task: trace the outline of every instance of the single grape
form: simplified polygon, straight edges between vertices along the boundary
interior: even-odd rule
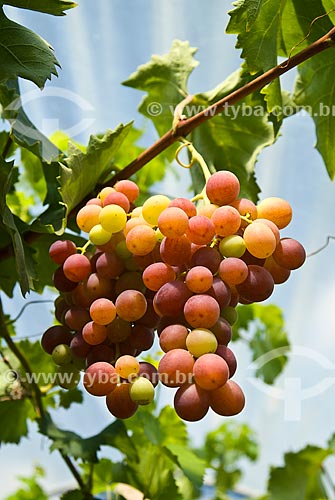
[[[116,278],[124,271],[124,264],[120,257],[117,256],[116,252],[103,252],[98,255],[96,262],[96,271],[98,275],[102,277],[111,279]]]
[[[90,260],[84,255],[80,254],[73,254],[68,257],[65,261],[63,265],[63,270],[64,274],[70,281],[77,282],[85,280],[92,272]]]
[[[268,197],[261,201],[257,206],[258,218],[263,218],[268,219],[275,223],[278,228],[281,229],[287,226],[290,222],[292,218],[292,209],[290,205],[286,200],[276,197]]]
[[[130,209],[130,203],[128,199],[124,194],[120,192],[114,191],[115,192],[110,192],[105,198],[103,202],[103,206],[112,205],[117,205],[121,207],[126,213],[128,213]]]
[[[276,244],[278,244],[280,239],[280,232],[278,228],[275,223],[268,219],[262,218],[258,218],[253,221],[253,222],[257,224],[258,223],[264,224],[269,227],[272,231],[274,235],[276,240]]]
[[[232,206],[227,205],[219,207],[215,210],[211,218],[215,228],[215,232],[218,236],[225,237],[230,235],[234,235],[240,227],[241,223],[240,213]]]
[[[194,328],[209,328],[214,325],[217,321],[220,315],[220,307],[217,301],[212,297],[208,295],[203,294],[199,294],[191,297],[186,301],[184,308],[184,313],[186,321]]]
[[[187,300],[191,297],[192,293],[183,282],[179,281],[172,281],[174,282],[169,282],[162,286],[155,295],[153,302],[153,306],[155,311],[160,317],[167,316],[177,317],[183,313],[184,306]]]
[[[107,330],[106,326],[98,324],[93,321],[89,321],[91,322],[86,323],[82,330],[82,335],[85,342],[91,345],[96,345],[100,344],[106,340],[107,336]]]
[[[110,363],[102,362],[96,362],[89,366],[84,373],[83,384],[86,390],[91,394],[97,396],[106,396],[115,389],[119,381],[119,377],[114,367]]]
[[[89,232],[89,238],[92,243],[98,247],[100,247],[103,245],[107,244],[110,240],[112,236],[111,232],[104,229],[100,223],[98,223],[91,228]]]
[[[223,238],[220,242],[219,246],[219,250],[222,256],[227,257],[234,257],[241,258],[244,253],[246,249],[245,241],[241,236],[237,235],[231,235]]]
[[[116,281],[115,288],[116,295],[120,295],[121,293],[130,289],[139,291],[145,294],[146,288],[144,284],[142,277],[140,273],[136,271],[128,271],[123,273],[122,273],[118,280]]]
[[[292,272],[288,269],[281,266],[275,261],[273,256],[269,256],[266,260],[264,264],[264,268],[267,269],[270,273],[273,279],[275,284],[279,284],[283,283],[287,281],[291,273]]]
[[[55,364],[60,365],[64,365],[70,363],[72,360],[72,353],[69,345],[65,344],[59,344],[53,349],[52,354],[52,358]]]
[[[57,367],[56,378],[56,383],[61,387],[68,390],[72,390],[77,387],[79,383],[81,378],[80,371],[75,368],[72,364],[65,364]]]
[[[181,208],[175,207],[168,207],[162,211],[158,218],[158,227],[161,232],[164,236],[172,238],[176,238],[181,236],[187,231],[189,224],[189,220],[187,215]]]
[[[116,386],[112,392],[107,395],[106,400],[106,404],[108,409],[113,416],[117,418],[122,419],[130,418],[137,410],[138,406],[130,397],[130,383],[121,383]]]
[[[113,204],[111,205],[107,205],[103,207],[99,215],[99,222],[105,231],[112,233],[116,233],[120,231],[125,227],[127,220],[127,215],[124,209],[118,205]]]
[[[90,351],[92,347],[92,345],[87,343],[84,339],[81,332],[78,332],[72,339],[70,345],[71,352],[78,358],[85,359]]]
[[[114,304],[111,300],[104,298],[98,298],[91,304],[89,313],[92,320],[96,323],[100,325],[107,325],[115,319],[116,315],[116,308]]]
[[[203,244],[207,245],[211,242],[215,234],[215,228],[214,224],[211,220],[206,217],[202,215],[198,215],[189,219],[189,227],[187,231],[187,236],[189,240],[193,243],[202,245]]]
[[[249,272],[246,280],[240,284],[236,286],[236,288],[241,298],[247,301],[254,302],[260,302],[265,300],[270,297],[273,291],[274,287],[274,283],[273,279],[271,275],[265,268],[255,265],[248,265]]]
[[[254,256],[261,259],[266,258],[273,254],[276,247],[276,240],[275,236],[273,232],[267,225],[261,223],[253,224],[255,223],[249,225],[245,228],[243,236],[246,246],[247,250]]]
[[[216,354],[209,353],[203,355],[195,361],[193,369],[194,379],[197,385],[206,390],[210,391],[216,389],[220,387],[226,383],[229,377],[229,370],[228,365],[224,359]]]
[[[83,328],[85,324],[91,320],[90,316],[88,312],[85,308],[78,306],[71,306],[66,312],[64,318],[65,323],[70,329],[75,331],[79,331]]]
[[[115,365],[115,369],[119,376],[124,379],[128,379],[130,381],[134,379],[138,375],[140,368],[139,362],[135,357],[128,355],[123,355],[117,359]]]
[[[297,240],[290,238],[282,238],[277,246],[273,255],[274,260],[278,265],[290,270],[294,270],[302,266],[305,261],[306,257],[306,253],[304,247]]]
[[[54,262],[59,265],[62,265],[69,256],[77,253],[77,249],[75,244],[69,240],[60,240],[53,242],[49,249],[49,255]]]
[[[137,320],[141,318],[145,313],[147,308],[147,304],[145,296],[137,290],[124,290],[117,298],[115,304],[117,314],[124,320],[132,322]]]
[[[54,285],[57,290],[61,292],[70,292],[74,290],[77,286],[77,283],[70,280],[65,276],[64,272],[62,267],[58,267],[55,271],[52,278],[53,282]]]
[[[231,341],[232,335],[232,329],[230,324],[226,318],[220,316],[218,320],[212,328],[211,326],[211,331],[213,332],[218,342],[218,344],[226,345]],[[224,311],[228,308],[226,308],[222,310]]]
[[[191,244],[188,238],[184,235],[178,238],[170,238],[164,237],[160,245],[160,254],[163,261],[168,264],[172,266],[180,266],[184,265],[188,263],[191,257]]]
[[[178,389],[174,398],[174,405],[176,413],[181,419],[192,422],[200,420],[207,414],[209,407],[209,392],[204,390],[196,384],[193,383],[189,384],[185,384]]]
[[[114,187],[116,191],[124,194],[128,199],[132,204],[137,198],[139,194],[139,189],[138,187],[133,181],[129,180],[121,180],[116,183]]]
[[[219,275],[222,280],[229,285],[236,285],[241,283],[247,278],[248,274],[248,267],[246,263],[240,259],[235,257],[229,257],[222,260],[219,267]]]
[[[102,277],[96,273],[92,273],[88,278],[84,286],[84,290],[91,301],[91,304],[95,299],[102,298],[108,298],[112,299],[114,295],[115,289],[114,291],[113,281],[107,278]]]
[[[155,392],[154,387],[150,380],[145,377],[141,377],[141,376],[132,381],[130,387],[130,391],[129,393],[131,400],[140,405],[148,405],[153,401]]]
[[[153,226],[158,226],[158,219],[163,210],[167,208],[170,204],[170,200],[167,196],[161,195],[155,195],[148,198],[144,203],[142,207],[142,216],[147,222]]]
[[[190,269],[187,273],[185,280],[186,285],[189,289],[191,291],[195,293],[203,293],[209,290],[213,283],[213,275],[211,271],[207,267],[201,266],[195,266]]]
[[[211,271],[213,275],[217,273],[221,260],[221,256],[219,252],[214,248],[209,247],[205,246],[198,249],[194,252],[191,258],[191,267],[202,266],[207,267]]]
[[[188,350],[191,354],[197,358],[205,354],[209,353],[213,353],[216,351],[218,344],[217,340],[214,334],[209,330],[205,328],[196,328],[189,333],[186,340],[186,345]]]
[[[201,215],[211,219],[218,206],[213,204],[205,204],[197,208],[197,215]]]
[[[239,198],[229,204],[237,209],[241,216],[248,217],[249,220],[253,220],[257,219],[257,208],[255,204],[250,200],[245,198]],[[241,227],[245,227],[248,223],[242,220],[241,221]]]
[[[91,346],[91,348],[86,357],[86,365],[89,366],[97,362],[105,362],[110,363],[114,362],[115,356],[115,349],[110,346],[104,345],[105,344],[101,344],[99,345]]]
[[[132,254],[137,255],[145,255],[151,252],[155,248],[157,241],[157,237],[154,229],[146,225],[142,224],[134,227],[130,230],[126,236],[126,244],[128,249]]]
[[[187,328],[183,325],[179,324],[172,324],[165,327],[162,331],[159,336],[159,343],[161,348],[165,353],[173,349],[187,349],[186,344],[186,339],[189,332]]]
[[[154,342],[154,329],[145,326],[140,324],[135,324],[132,329],[130,340],[132,345],[137,349],[141,351],[145,351],[150,349]]]
[[[110,186],[105,186],[100,192],[98,196],[102,203],[102,205],[104,201],[107,196],[111,193],[115,191],[115,188],[114,188]]]
[[[232,416],[237,414],[241,412],[245,405],[245,398],[242,390],[238,384],[231,380],[228,380],[225,385],[209,393],[210,405],[214,412],[220,415],[225,416]]]
[[[145,286],[151,290],[156,291],[160,289],[165,283],[172,281],[176,278],[176,274],[173,268],[169,265],[163,262],[157,262],[150,265],[144,269],[142,277]]]
[[[218,277],[214,277],[212,287],[209,289],[207,293],[217,301],[219,305],[220,309],[222,309],[229,305],[231,298],[231,290],[229,286]]]
[[[169,203],[169,207],[177,207],[181,209],[186,213],[189,218],[194,216],[197,215],[197,209],[194,203],[189,200],[185,198],[179,197],[181,198],[176,198]]]
[[[93,227],[99,223],[99,216],[102,209],[101,207],[95,204],[91,204],[85,206],[80,209],[76,217],[76,221],[79,228],[86,233],[89,233]]]
[[[112,323],[107,326],[107,332],[108,338],[111,342],[116,343],[122,342],[128,338],[131,333],[131,326],[130,322],[124,320],[117,316]]]
[[[186,383],[192,382],[194,361],[193,357],[190,352],[183,349],[176,348],[171,350],[164,354],[159,363],[158,370],[161,382],[168,387],[177,387]]]
[[[238,314],[235,308],[231,306],[228,306],[221,311],[221,316],[228,321],[229,324],[231,325],[235,324],[238,318]]]
[[[223,170],[215,173],[210,177],[206,184],[206,193],[209,199],[212,203],[220,206],[223,205],[227,205],[235,201],[239,194],[240,188],[240,184],[238,179],[232,172]]]

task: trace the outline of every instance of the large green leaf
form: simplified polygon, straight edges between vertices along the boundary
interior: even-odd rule
[[[65,15],[64,11],[75,7],[77,4],[69,0],[10,0],[6,0],[2,3],[16,7],[42,12],[58,16]]]
[[[296,453],[285,453],[285,463],[283,467],[271,468],[270,476],[268,484],[268,500],[302,500],[312,500],[329,498],[322,484],[321,478],[322,472],[322,464],[327,457],[332,454],[332,450],[309,445],[302,450]]]
[[[85,154],[77,147],[73,145],[69,145],[69,155],[60,166],[60,190],[63,201],[66,205],[69,212],[89,194],[93,192],[97,184],[105,181],[110,175],[114,167],[114,159],[117,151],[121,146],[129,131],[132,125],[129,123],[125,125],[121,124],[113,131],[109,130],[102,136],[90,136],[89,143]]]
[[[33,81],[39,88],[43,87],[47,79],[51,79],[52,74],[57,76],[56,66],[60,66],[54,55],[52,47],[44,40],[35,33],[27,28],[8,19],[0,6],[0,58],[1,62],[0,69],[0,82],[17,77],[21,77]]]
[[[275,380],[283,370],[287,362],[287,357],[285,353],[289,351],[289,342],[285,328],[283,314],[279,307],[271,304],[269,305],[252,304],[238,307],[238,322],[233,326],[234,335],[234,339],[240,338],[240,334],[244,331],[243,340],[247,342],[252,352],[252,358],[255,362],[256,370],[256,376],[262,379],[269,384],[273,384]]]
[[[16,261],[16,268],[22,293],[25,296],[30,289],[29,277],[27,272],[25,255],[21,235],[17,226],[13,215],[6,203],[6,196],[12,187],[13,169],[14,162],[7,163],[2,160],[0,155],[0,212],[2,221],[7,231],[10,235],[12,240]]]
[[[162,55],[153,55],[150,62],[138,67],[137,71],[130,76],[123,84],[130,87],[147,92],[140,105],[139,111],[151,119],[159,135],[162,135],[170,129],[172,125],[174,111],[177,104],[185,98],[188,94],[187,87],[188,78],[198,63],[193,57],[196,51],[189,43],[178,40],[174,40],[169,53]]]

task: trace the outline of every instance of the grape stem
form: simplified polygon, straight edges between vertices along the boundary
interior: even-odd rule
[[[77,247],[77,250],[80,251],[81,254],[85,254],[86,251],[89,246],[93,244],[91,242],[89,239],[83,247]]]
[[[184,168],[190,168],[196,163],[198,163],[202,171],[205,181],[205,186],[199,194],[192,198],[192,202],[202,199],[206,205],[211,203],[207,196],[206,191],[206,184],[210,177],[211,177],[211,173],[202,155],[199,153],[191,142],[182,137],[178,139],[183,143],[178,148],[175,155],[176,160],[178,164]],[[191,157],[190,161],[187,165],[179,159],[179,153],[186,147]]]

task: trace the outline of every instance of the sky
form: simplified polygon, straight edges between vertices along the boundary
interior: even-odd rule
[[[21,85],[29,117],[47,134],[59,128],[69,131],[75,140],[86,143],[90,133],[97,133],[133,119],[138,126],[143,125],[143,117],[135,112],[143,94],[120,85],[139,65],[148,61],[153,53],[160,54],[168,52],[173,39],[189,40],[191,45],[199,48],[196,57],[201,63],[190,78],[189,93],[205,91],[215,86],[240,66],[239,51],[234,50],[235,37],[224,33],[231,2],[212,0],[205,5],[201,0],[100,0],[96,2],[79,0],[79,7],[61,19],[6,7],[8,16],[34,30],[51,43],[62,66],[58,79],[53,78],[41,94],[28,82]],[[334,402],[335,388],[335,296],[334,241],[324,251],[307,259],[304,267],[293,273],[289,281],[277,287],[269,302],[276,304],[282,308],[292,349],[286,369],[270,391],[265,385],[256,383],[251,366],[250,352],[240,341],[231,345],[238,358],[238,371],[234,379],[242,385],[247,399],[246,410],[236,419],[248,423],[257,432],[261,450],[260,460],[255,464],[246,466],[242,485],[253,491],[263,491],[270,465],[281,465],[284,452],[299,449],[309,443],[324,446],[334,432],[335,410]],[[283,236],[292,236],[303,243],[309,254],[324,245],[327,235],[335,235],[334,210],[335,187],[328,177],[320,155],[314,148],[315,138],[313,122],[306,114],[299,114],[286,120],[278,143],[262,151],[256,166],[257,180],[262,189],[261,197],[278,196],[289,200],[295,217]],[[48,487],[50,491],[73,485],[72,478],[56,454],[49,455],[48,442],[40,437],[32,425],[30,440],[24,439],[19,447],[8,445],[0,450],[1,471],[7,479],[0,492],[4,496],[15,488],[17,475],[29,475],[32,471],[32,464],[38,462],[46,466]],[[94,434],[110,423],[110,416],[101,400],[86,398],[83,406],[74,405],[69,411],[59,410],[55,418],[58,424],[85,436]],[[39,334],[52,323],[51,308],[48,304],[29,308],[17,325],[21,335]],[[190,424],[189,429],[193,442],[199,446],[205,432],[222,424],[222,419],[210,412],[201,423]],[[180,195],[187,193],[188,181],[184,174],[178,184],[170,177],[159,187],[165,192]],[[18,292],[14,301],[6,301],[7,311],[15,314],[23,302]],[[148,146],[157,137],[150,125],[144,138]],[[282,79],[284,88],[291,89],[294,77],[293,73]],[[171,392],[162,397],[171,402]]]

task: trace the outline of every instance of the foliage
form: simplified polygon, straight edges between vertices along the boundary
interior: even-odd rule
[[[17,283],[24,297],[31,289],[40,293],[52,285],[51,277],[54,269],[47,258],[47,249],[58,235],[65,239],[69,233],[79,246],[83,239],[72,235],[74,214],[87,198],[104,185],[113,184],[114,174],[122,176],[129,163],[145,151],[145,133],[130,123],[91,137],[87,146],[77,144],[60,132],[49,140],[33,124],[23,108],[20,96],[19,78],[27,79],[42,89],[48,80],[57,75],[59,64],[49,43],[26,27],[12,21],[4,14],[4,5],[60,16],[77,5],[69,0],[7,0],[0,3],[0,117],[10,125],[0,133],[0,291],[12,298]],[[63,500],[89,499],[103,491],[117,491],[121,484],[129,485],[151,500],[198,499],[206,470],[211,472],[217,498],[227,498],[227,492],[237,484],[242,474],[242,459],[257,460],[258,448],[254,433],[246,424],[226,423],[207,434],[201,450],[193,448],[185,425],[168,406],[159,411],[153,406],[144,408],[126,422],[114,421],[103,430],[87,438],[57,426],[57,409],[68,410],[73,403],[81,404],[83,396],[79,388],[66,392],[43,379],[33,380],[31,374],[53,375],[53,366],[46,356],[41,356],[39,342],[15,339],[15,324],[5,314],[0,299],[0,420],[6,424],[0,427],[0,442],[17,444],[29,435],[31,422],[37,423],[41,434],[48,439],[51,451],[58,451],[76,478],[79,488],[64,493]],[[259,90],[247,93],[248,86],[255,78],[276,65],[279,57],[288,57],[317,40],[333,27],[335,19],[333,0],[306,2],[302,0],[239,0],[231,12],[227,32],[237,35],[237,48],[241,49],[242,67],[213,89],[200,91],[189,99],[182,111],[182,121],[197,120],[198,113],[241,88],[247,89],[235,106],[228,105],[215,117],[211,110],[207,119],[193,127],[188,137],[205,159],[212,172],[226,168],[237,174],[241,183],[241,195],[257,201],[260,190],[254,171],[259,153],[277,140],[284,119],[303,108],[307,109],[314,121],[318,148],[331,180],[335,175],[335,117],[330,111],[334,105],[334,60],[332,48],[310,57],[298,66],[294,89],[283,90],[279,78],[269,82]],[[168,54],[153,56],[149,62],[141,65],[123,84],[145,93],[138,110],[152,122],[160,137],[171,129],[176,108],[188,95],[188,81],[198,64],[194,56],[196,51],[188,42],[175,40]],[[250,347],[256,367],[256,376],[272,385],[285,366],[289,342],[282,313],[276,305],[239,306],[239,318],[234,328],[234,340],[243,341]],[[310,445],[300,451],[286,453],[283,467],[272,467],[265,497],[269,500],[313,500],[327,498],[325,460],[334,454],[334,437],[325,448]],[[161,180],[175,155],[177,136],[172,135],[169,148],[133,174],[141,190],[148,191]],[[43,470],[37,467],[31,478],[19,478],[24,486],[8,499],[48,498],[40,484]],[[191,172],[192,190],[197,193],[202,190],[204,181],[201,171],[195,167]],[[103,457],[104,445],[117,449],[122,457],[113,461]],[[329,46],[335,43],[331,36]]]

